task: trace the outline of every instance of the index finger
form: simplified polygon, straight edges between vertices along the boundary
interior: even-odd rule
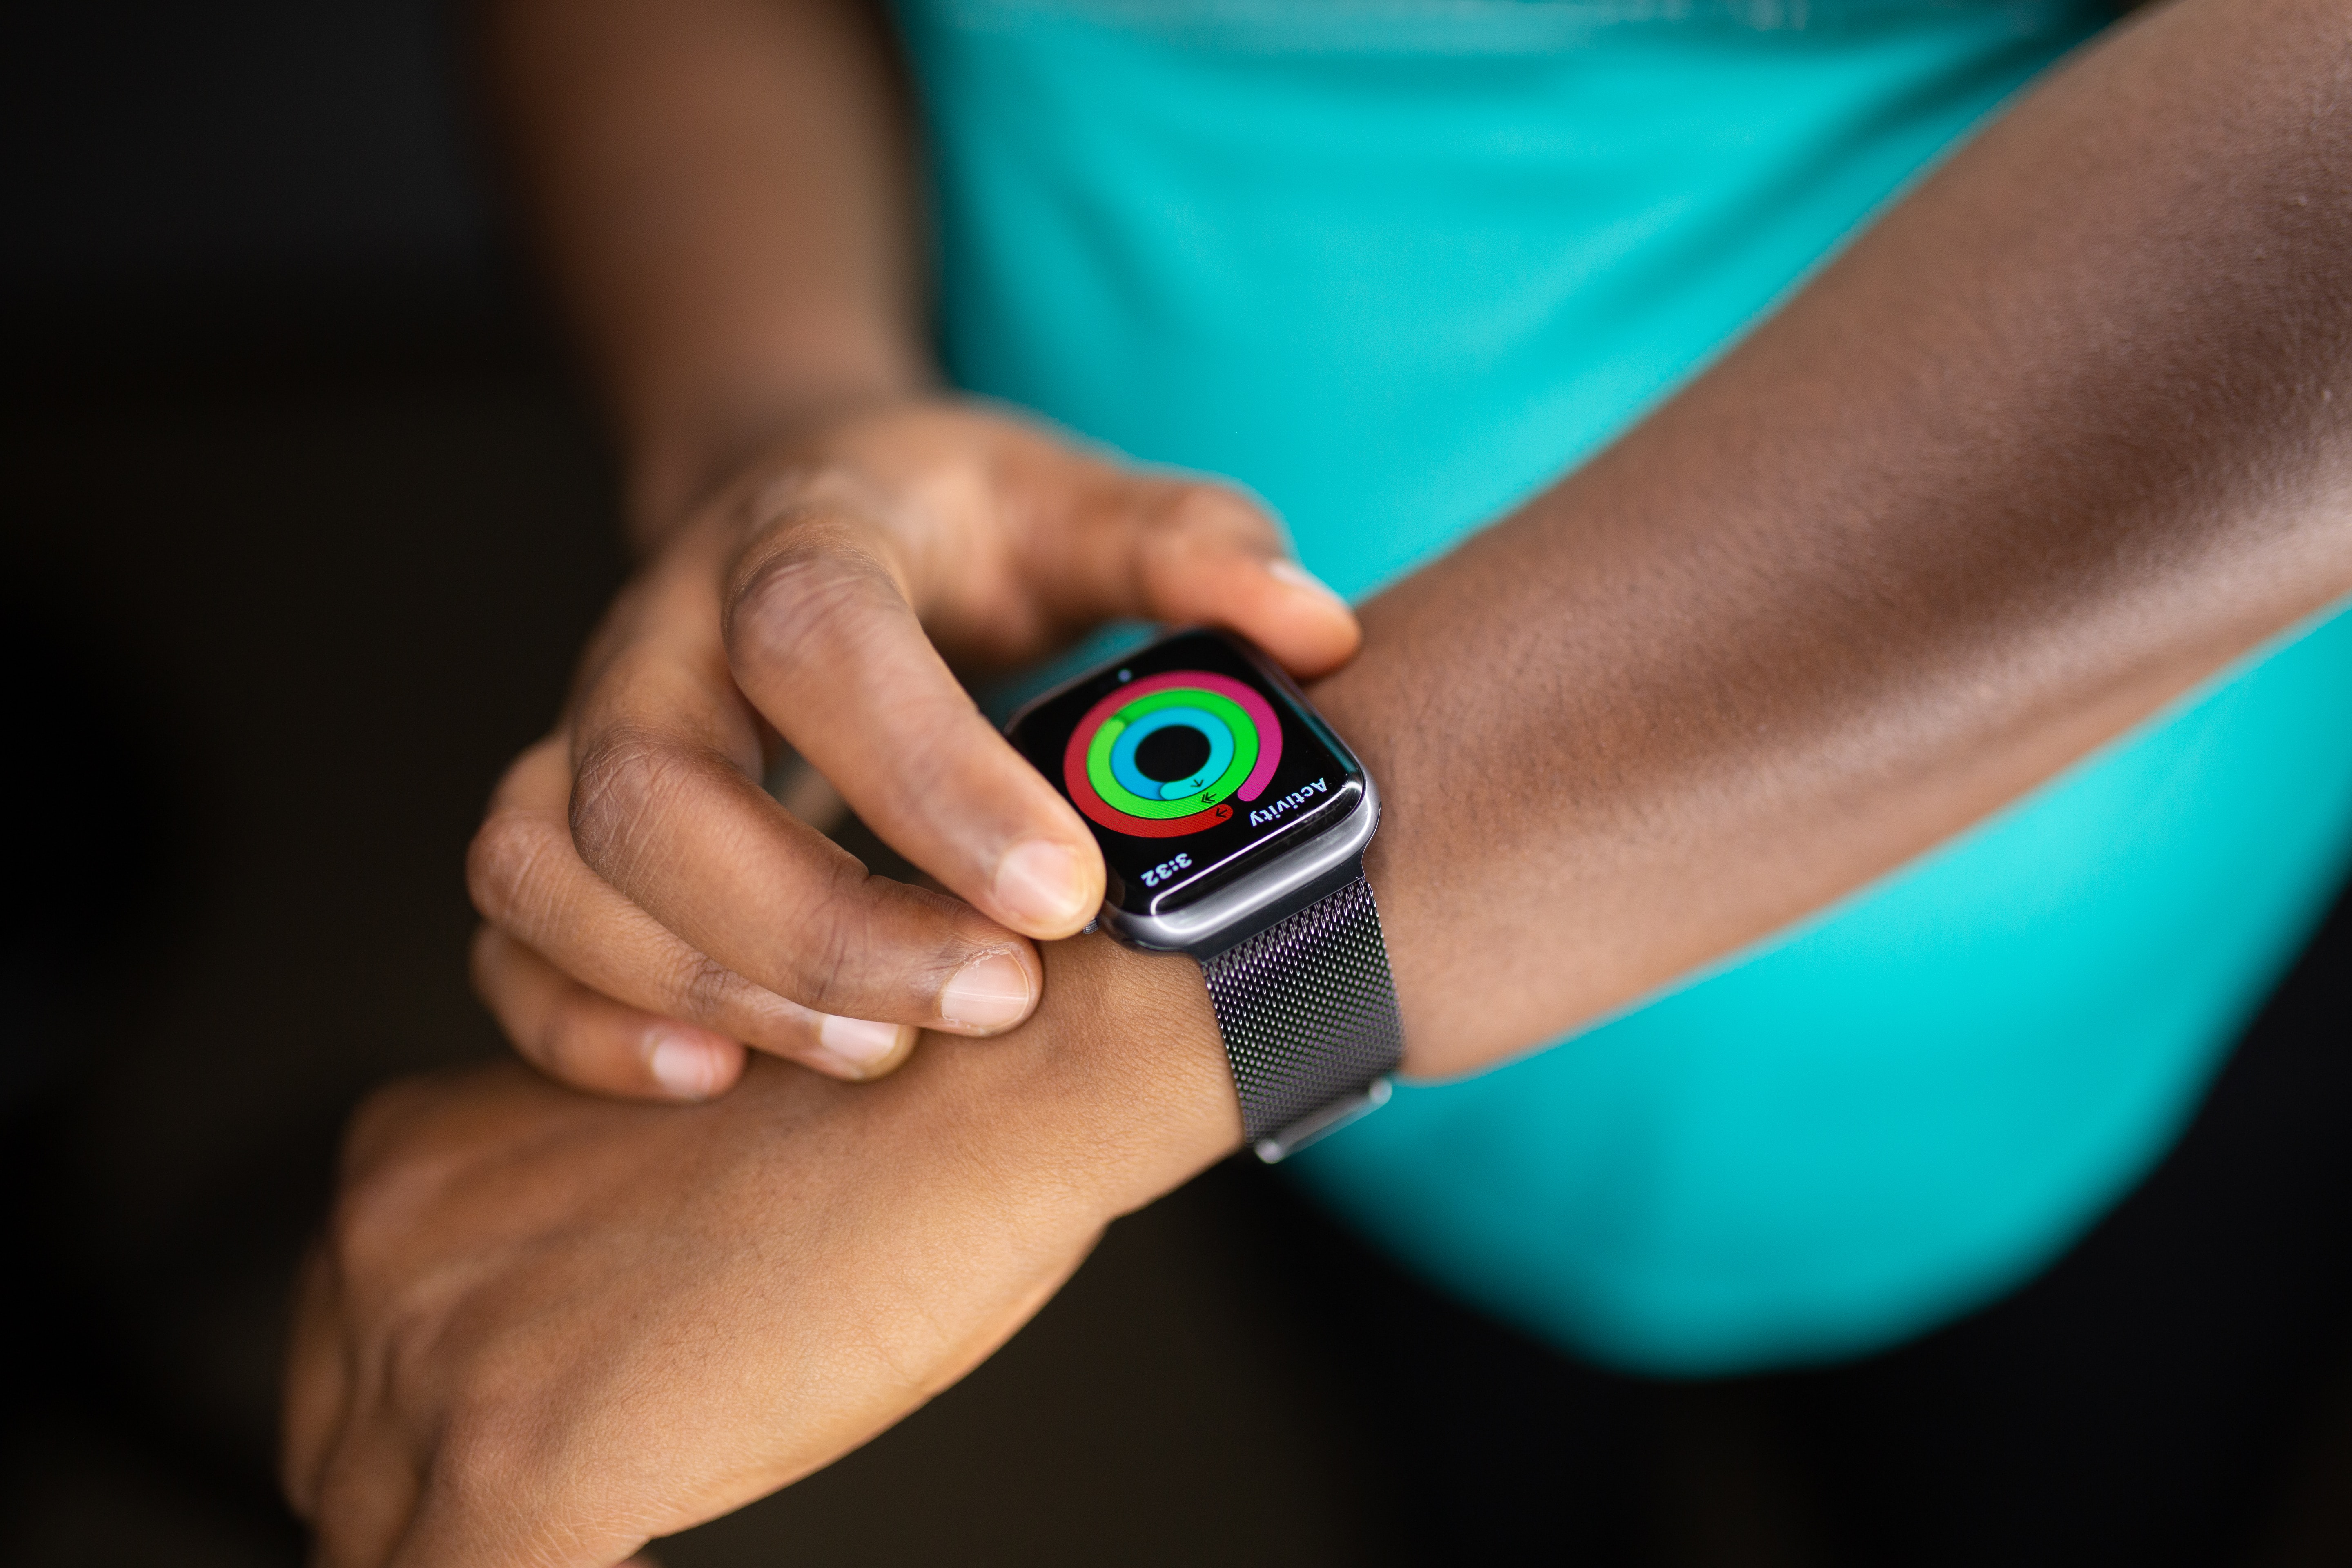
[[[585,868],[709,964],[800,1006],[838,1017],[992,1034],[1026,1016],[1037,994],[1037,962],[1027,942],[961,900],[869,873],[864,865],[766,795],[756,778],[761,747],[756,715],[731,678],[721,637],[720,575],[735,554],[735,521],[714,515],[645,581],[640,614],[623,619],[585,669],[572,708],[569,837]],[[530,945],[549,953],[543,932],[515,931]]]
[[[755,539],[729,575],[725,622],[730,662],[741,690],[887,842],[1001,924],[1041,940],[1074,935],[1093,918],[1104,896],[1104,865],[1091,835],[1076,813],[981,713],[925,634],[883,536],[854,517],[829,510],[786,518]]]

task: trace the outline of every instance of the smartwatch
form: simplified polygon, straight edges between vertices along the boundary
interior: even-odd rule
[[[1261,1160],[1273,1163],[1384,1103],[1402,1049],[1402,1027],[1378,910],[1361,864],[1379,821],[1380,802],[1370,776],[1283,673],[1238,637],[1188,628],[1151,642],[1026,704],[1006,726],[1011,743],[1057,786],[1092,826],[1108,872],[1099,924],[1118,940],[1142,950],[1188,952],[1201,963],[1234,1074],[1248,1141]]]

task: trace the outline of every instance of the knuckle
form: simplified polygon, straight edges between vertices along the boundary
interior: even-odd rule
[[[570,826],[574,846],[587,863],[610,876],[629,864],[658,834],[659,825],[682,795],[691,789],[698,761],[667,739],[623,729],[599,738],[585,750],[576,773],[570,810]]]
[[[401,1239],[412,1228],[419,1199],[414,1181],[379,1167],[347,1183],[339,1194],[330,1215],[325,1249],[330,1268],[349,1291],[369,1296],[379,1282],[398,1275],[394,1264]]]
[[[961,902],[948,896],[884,881],[860,870],[838,883],[809,908],[793,949],[797,1000],[824,1012],[877,1017],[896,1005],[924,1005],[953,973],[992,942],[996,933]]]
[[[711,1025],[722,1022],[745,989],[747,984],[731,970],[698,952],[683,956],[669,988],[680,1015],[690,1022]]]
[[[801,918],[789,948],[789,967],[797,1000],[825,1013],[848,1013],[872,1008],[873,954],[877,938],[876,915],[863,884],[866,873],[858,872],[854,879],[839,879],[816,895]]]
[[[829,916],[819,923],[819,940],[805,951],[797,975],[809,998],[809,1005],[822,1011],[836,1013],[855,1011],[865,989],[865,942],[858,929],[866,923],[859,911],[836,900]]]
[[[430,1077],[397,1082],[370,1094],[353,1114],[345,1139],[338,1187],[325,1229],[324,1250],[330,1265],[344,1280],[385,1282],[400,1278],[394,1264],[404,1249],[423,1234],[425,1221],[464,1176],[466,1155],[462,1123],[451,1121],[447,1084]]]
[[[1226,486],[1208,481],[1188,481],[1178,485],[1163,514],[1166,525],[1171,531],[1218,541],[1255,544],[1276,542],[1279,536],[1271,518],[1248,498]]]
[[[486,817],[468,846],[466,862],[467,885],[473,906],[485,919],[496,921],[512,914],[524,900],[524,891],[549,845],[543,824],[530,814],[515,807],[496,808]]]
[[[730,596],[724,630],[730,656],[738,665],[790,669],[808,668],[845,639],[855,644],[868,616],[898,597],[896,585],[882,563],[863,550],[836,540],[784,549],[758,563]]]

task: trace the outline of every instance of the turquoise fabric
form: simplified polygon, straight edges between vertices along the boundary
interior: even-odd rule
[[[1237,476],[1280,510],[1314,570],[1357,595],[1413,567],[1587,455],[1705,363],[1941,152],[2106,17],[2071,0],[1582,4],[1539,0],[903,0],[899,16],[931,129],[944,358],[961,384],[1034,409],[1139,458]],[[1369,1237],[1460,1294],[1567,1346],[1652,1371],[1722,1371],[1848,1354],[1910,1334],[2013,1284],[2058,1252],[2163,1152],[2247,1016],[2315,921],[2352,853],[2352,619],[2285,643],[1989,822],[1814,921],[1568,1042],[1465,1083],[1404,1089],[1390,1108],[1297,1162],[1302,1179]]]

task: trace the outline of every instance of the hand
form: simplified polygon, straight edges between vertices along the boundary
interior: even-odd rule
[[[289,1498],[316,1524],[320,1568],[609,1568],[653,1539],[719,1515],[804,1475],[878,1433],[968,1371],[1024,1322],[1078,1264],[1107,1221],[1159,1195],[1239,1142],[1238,1113],[1206,996],[1189,960],[1143,957],[1093,937],[1053,948],[1055,998],[1030,1025],[991,1047],[936,1038],[914,1065],[885,1083],[855,1090],[780,1063],[755,1064],[734,1096],[685,1111],[586,1100],[509,1067],[405,1086],[377,1096],[355,1121],[331,1236],[306,1276],[288,1370],[286,1478]]]
[[[469,886],[486,925],[474,952],[477,984],[521,1054],[555,1078],[609,1095],[693,1100],[725,1092],[742,1072],[746,1045],[847,1079],[875,1077],[902,1061],[920,1028],[988,1036],[1019,1024],[1038,1003],[1043,973],[1030,940],[1069,936],[1094,916],[1105,886],[1099,851],[1078,816],[980,715],[950,668],[1000,668],[1040,657],[1110,617],[1217,623],[1237,629],[1301,677],[1332,668],[1355,651],[1359,630],[1346,605],[1285,559],[1273,521],[1232,489],[1114,466],[1009,416],[944,402],[900,405],[843,421],[771,453],[697,514],[625,592],[591,645],[563,724],[519,760],[500,785],[469,857]],[[871,828],[955,897],[877,877],[761,789],[763,763],[778,736],[823,774]]]

